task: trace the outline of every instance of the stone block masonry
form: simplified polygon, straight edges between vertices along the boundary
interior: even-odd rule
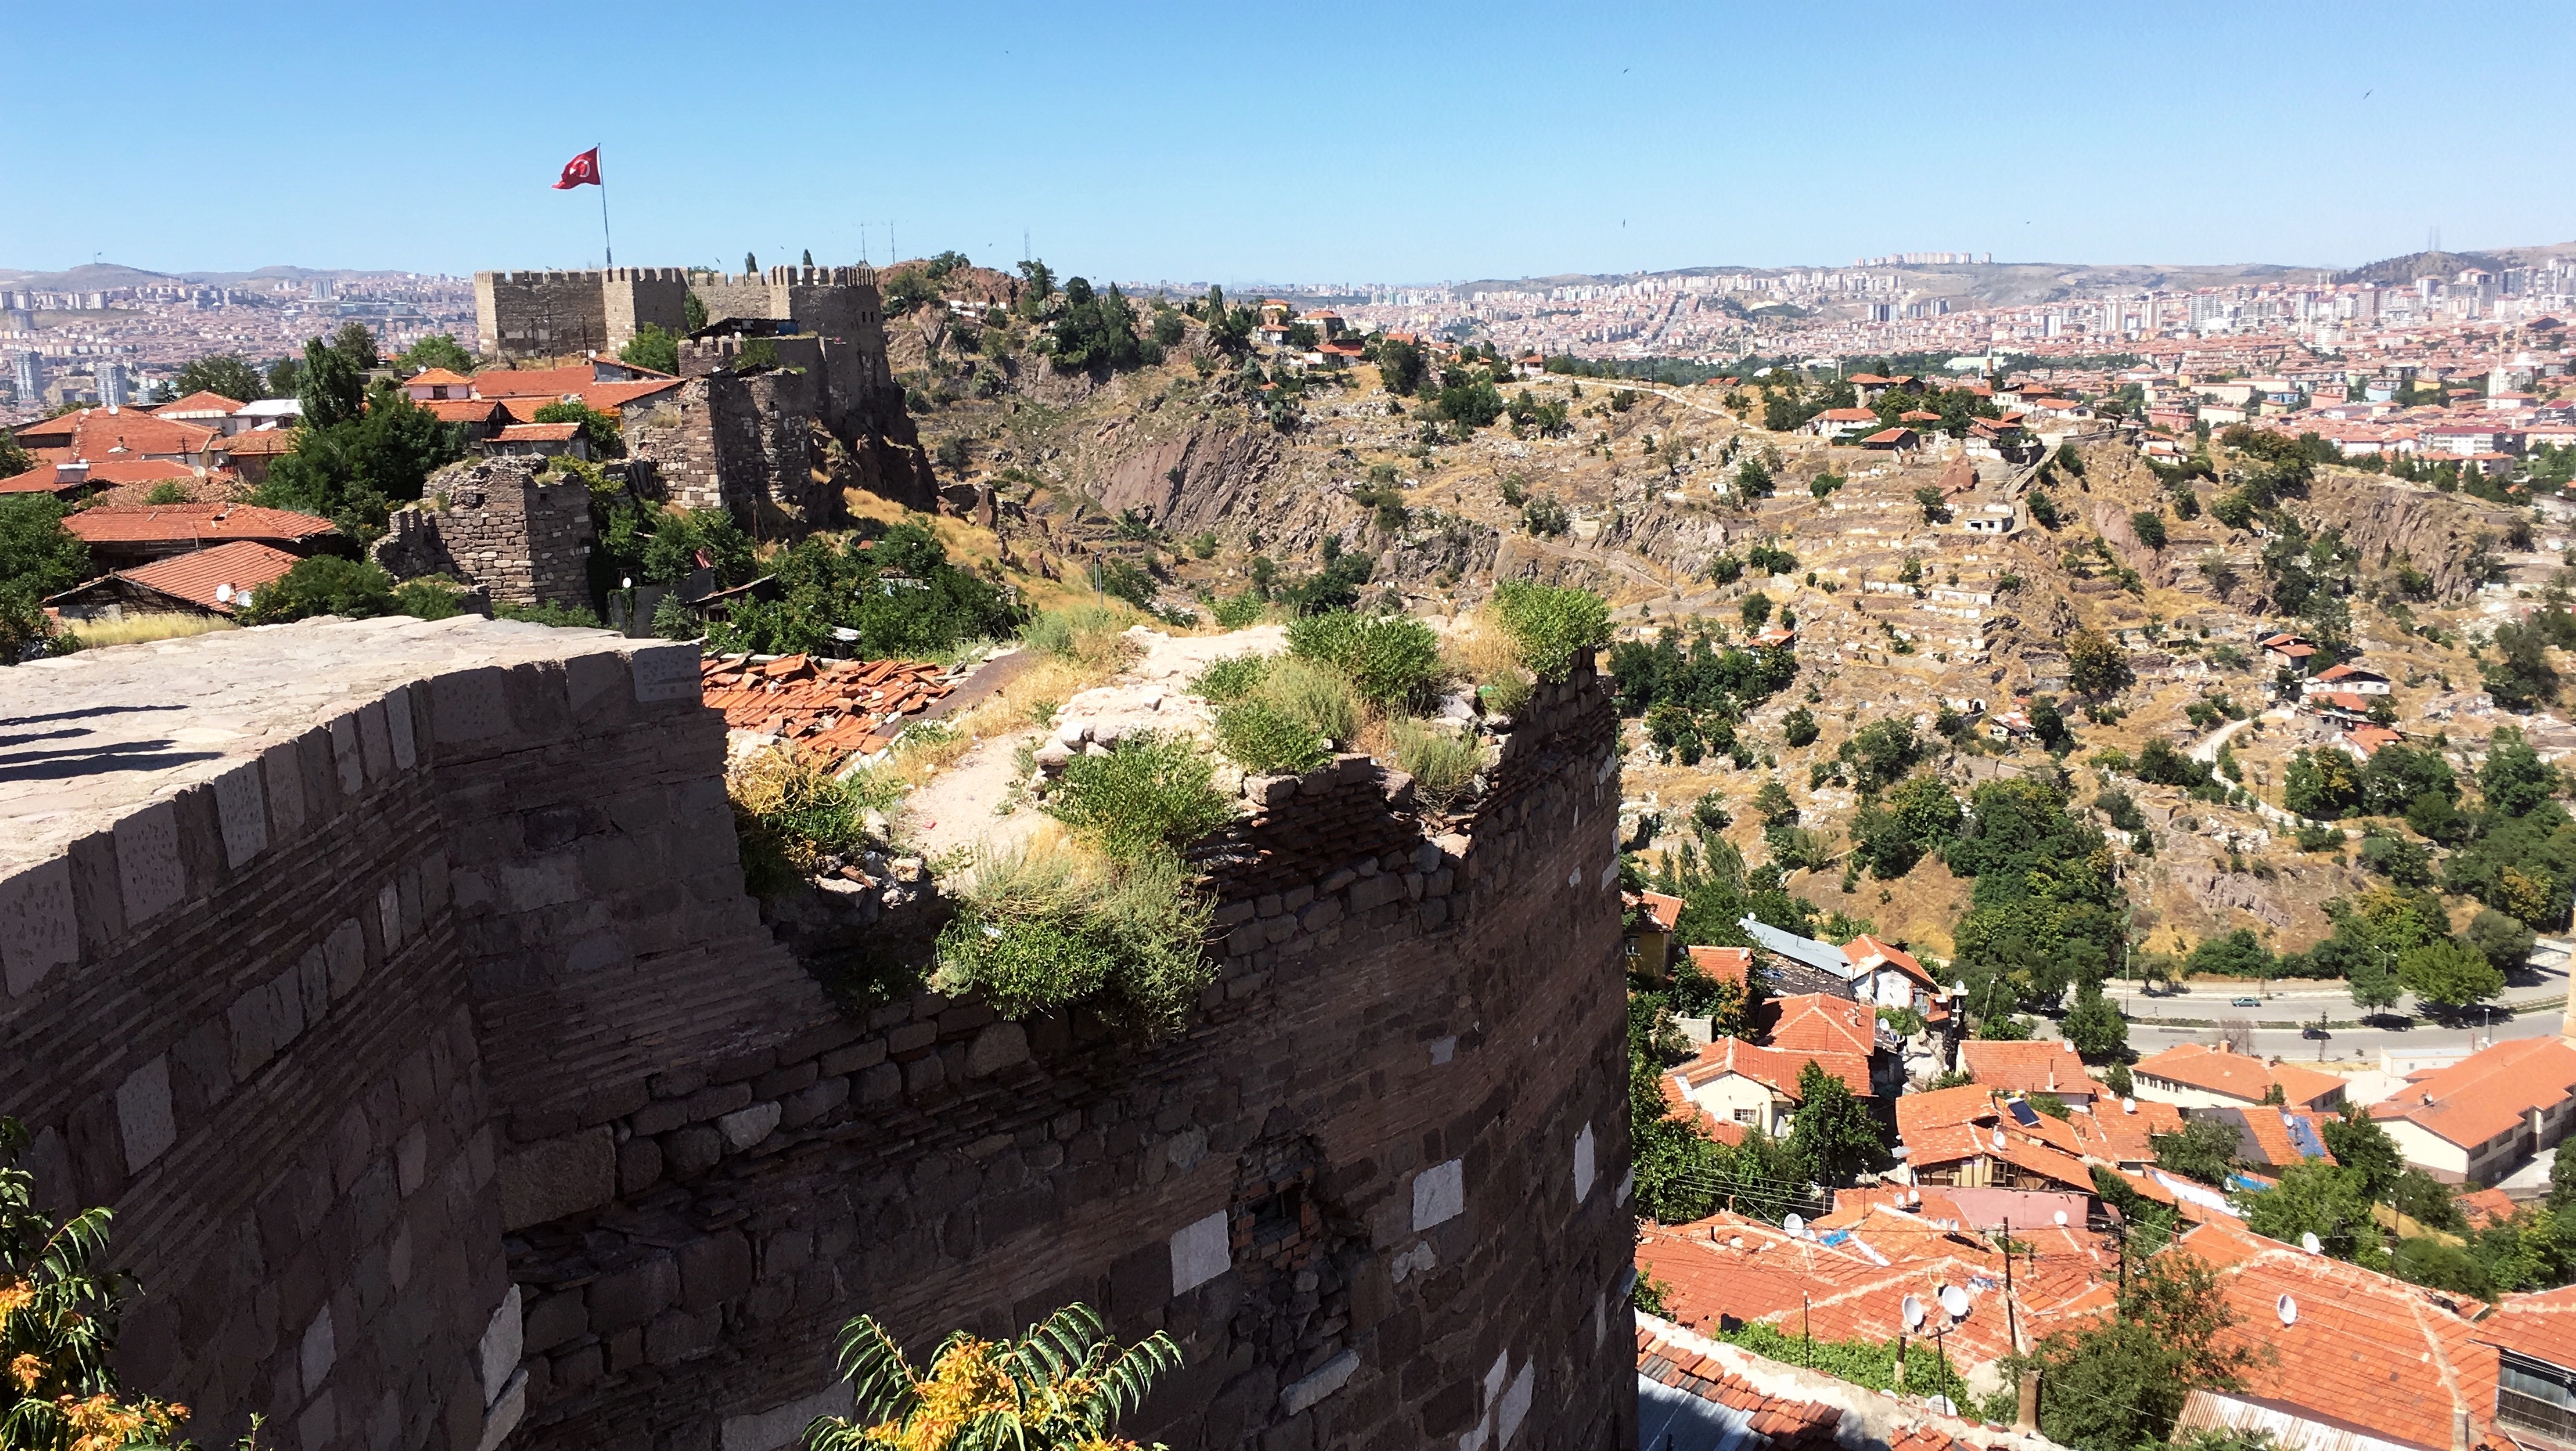
[[[483,588],[495,603],[589,608],[588,557],[596,535],[587,488],[576,475],[539,475],[538,459],[501,457],[461,462],[442,469],[427,482],[422,503],[393,512],[386,537],[371,545],[371,556],[399,579],[441,573]]]
[[[140,1381],[200,1407],[199,1440],[230,1434],[256,1409],[290,1448],[658,1446],[773,1451],[849,1400],[830,1370],[838,1324],[865,1309],[922,1350],[957,1325],[1000,1334],[1077,1297],[1102,1308],[1124,1338],[1163,1328],[1187,1357],[1126,1429],[1179,1446],[1611,1448],[1635,1436],[1629,1313],[1614,1297],[1631,1258],[1611,710],[1589,670],[1539,697],[1507,742],[1486,804],[1463,830],[1426,838],[1401,780],[1358,758],[1256,786],[1258,809],[1197,853],[1220,898],[1216,975],[1190,1032],[1153,1049],[1122,1043],[1082,1012],[1005,1022],[979,1003],[924,993],[854,1017],[834,1010],[744,898],[721,784],[722,724],[699,705],[689,649],[468,619],[309,624],[88,653],[0,674],[0,716],[47,731],[43,772],[0,778],[0,1109],[28,1119],[49,1189],[119,1208],[119,1255],[148,1288],[122,1355]]]

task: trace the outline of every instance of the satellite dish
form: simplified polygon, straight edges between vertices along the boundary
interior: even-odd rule
[[[1922,1197],[1918,1189],[1909,1191],[1908,1200],[1910,1204],[1919,1206],[1922,1202]]]
[[[2322,1250],[2321,1242],[2318,1236],[2312,1232],[2306,1232],[2301,1235],[2301,1243],[2304,1250],[2311,1255],[2321,1254]]]
[[[2279,1296],[2276,1301],[2276,1312],[2283,1326],[2295,1325],[2297,1319],[2298,1311],[2297,1305],[2293,1297],[2285,1293]]]
[[[1939,1292],[1938,1297],[1942,1309],[1955,1321],[1965,1318],[1970,1308],[1970,1301],[1965,1291],[1957,1285],[1944,1286]]]
[[[1957,1415],[1957,1405],[1946,1395],[1936,1395],[1929,1398],[1926,1403],[1929,1409],[1943,1415]]]
[[[1919,1330],[1926,1314],[1926,1309],[1920,1299],[1910,1294],[1903,1297],[1900,1307],[1901,1316],[1906,1329],[1910,1331]]]
[[[1730,1247],[1739,1250],[1744,1247],[1745,1241],[1741,1235],[1735,1235],[1730,1240]]]
[[[1999,1124],[1992,1132],[1992,1147],[1999,1152],[2006,1148],[2006,1135]]]
[[[2137,1112],[2136,1100],[2132,1097],[2123,1097],[2121,1101],[2123,1114],[2133,1114]]]
[[[1802,1235],[1806,1227],[1806,1222],[1803,1217],[1795,1213],[1789,1213],[1783,1221],[1783,1228],[1789,1235],[1794,1237]]]
[[[2068,1216],[2062,1209],[2054,1213],[2053,1218],[2056,1225],[2062,1228],[2068,1224]]]

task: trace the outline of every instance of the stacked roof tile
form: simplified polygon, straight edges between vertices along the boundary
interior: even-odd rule
[[[848,662],[793,655],[764,660],[741,656],[712,658],[702,664],[702,699],[723,713],[729,728],[781,738],[797,751],[829,766],[852,755],[873,752],[890,743],[905,723],[951,693],[956,683],[945,667],[935,662],[895,660]]]

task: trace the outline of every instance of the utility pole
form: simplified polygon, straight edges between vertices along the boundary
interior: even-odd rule
[[[1813,1346],[1811,1325],[1809,1319],[1809,1296],[1802,1291],[1802,1337],[1804,1342],[1806,1368],[1813,1369]]]

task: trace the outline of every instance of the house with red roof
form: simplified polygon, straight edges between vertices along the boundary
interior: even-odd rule
[[[2266,1103],[2278,1088],[2280,1106],[2312,1111],[2331,1111],[2341,1108],[2347,1084],[2336,1075],[2294,1064],[2231,1051],[2224,1045],[2180,1044],[2144,1058],[2131,1068],[2134,1091],[2139,1100],[2172,1104],[2185,1108],[2242,1108]]]
[[[2576,1046],[2555,1036],[2498,1042],[2449,1066],[2419,1071],[2392,1095],[2369,1107],[2370,1116],[2393,1138],[2409,1163],[2446,1182],[2498,1183],[2540,1150],[2558,1145],[2576,1119]]]
[[[1663,1083],[1665,1100],[1677,1110],[1699,1109],[1715,1121],[1782,1137],[1789,1132],[1801,1100],[1798,1085],[1804,1067],[1810,1062],[1845,1084],[1857,1096],[1875,1096],[1869,1054],[1827,1050],[1790,1050],[1761,1046],[1733,1037],[1719,1037],[1700,1049],[1692,1060],[1667,1070]]]
[[[219,429],[114,406],[84,409],[17,427],[12,431],[20,444],[41,458],[104,461],[113,460],[156,459],[200,468],[212,464],[212,443],[222,434]]]
[[[148,411],[157,418],[212,428],[223,434],[229,434],[250,426],[250,421],[242,418],[245,402],[208,391],[201,390],[171,401],[151,407]]]
[[[237,540],[253,540],[299,556],[344,546],[347,540],[328,519],[300,513],[241,504],[186,504],[101,507],[83,509],[67,516],[63,526],[89,546],[94,561],[112,570],[135,567],[168,556],[186,553]]]
[[[1682,899],[1662,893],[1647,891],[1622,896],[1629,924],[1624,935],[1624,947],[1629,971],[1653,981],[1660,981],[1668,969],[1672,940],[1684,903]]]
[[[1826,408],[1809,420],[1800,431],[1830,440],[1837,440],[1858,433],[1876,430],[1879,426],[1878,415],[1868,407]]]
[[[2268,662],[2276,668],[2285,668],[2304,675],[2317,651],[2314,643],[2298,635],[2287,633],[2277,633],[2259,640],[2258,645]]]
[[[1919,961],[1901,948],[1864,933],[1841,946],[1849,966],[1851,982],[1859,999],[1878,1007],[1903,1008],[1929,1014],[1940,993],[1941,985]]]
[[[1768,1359],[1736,1345],[1708,1338],[1677,1324],[1643,1312],[1637,1314],[1638,1428],[1633,1444],[1648,1451],[1920,1451],[2061,1451],[2034,1432],[1986,1424],[1944,1412],[1925,1397],[1896,1398],[1811,1370]]]
[[[44,600],[46,607],[69,619],[115,619],[131,614],[197,614],[228,618],[248,606],[255,594],[300,562],[301,556],[256,541],[238,540],[168,557],[131,569],[116,571]]]
[[[192,483],[203,477],[200,471],[178,463],[156,459],[111,459],[103,461],[71,460],[41,462],[27,472],[0,480],[0,494],[48,493],[60,498],[70,498],[91,490],[131,484]]]
[[[2345,661],[2307,678],[2302,687],[2304,695],[2324,692],[2345,693],[2362,696],[2383,696],[2392,693],[2392,684],[2386,675]]]
[[[2499,1363],[2493,1414],[2497,1429],[2508,1435],[2563,1444],[2576,1443],[2576,1285],[2535,1293],[2506,1295],[2477,1327],[2476,1340],[2498,1351]]]

